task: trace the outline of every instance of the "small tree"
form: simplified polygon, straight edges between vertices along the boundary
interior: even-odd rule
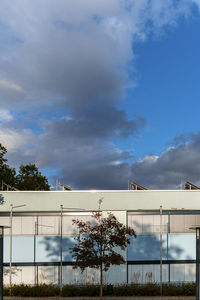
[[[73,224],[77,226],[78,230],[78,234],[75,238],[77,244],[71,249],[72,255],[75,259],[74,268],[80,268],[82,272],[88,267],[95,268],[100,270],[100,297],[102,300],[103,290],[103,271],[107,271],[111,265],[117,265],[124,264],[125,260],[123,256],[119,253],[117,251],[116,247],[118,247],[122,250],[125,250],[130,241],[128,236],[132,236],[136,237],[135,231],[129,227],[127,227],[118,221],[115,216],[111,213],[108,214],[108,217],[102,219],[102,214],[99,212],[93,212],[93,218],[94,222],[85,222],[81,220],[73,220]]]

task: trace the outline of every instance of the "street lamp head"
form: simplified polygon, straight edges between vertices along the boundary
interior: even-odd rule
[[[12,209],[17,208],[23,207],[27,205],[26,204],[13,206],[13,204],[10,204],[10,205]]]
[[[69,208],[65,207],[62,206],[62,209],[69,210],[74,210],[81,211],[85,211],[85,209],[76,207],[67,207]]]
[[[193,225],[188,229],[193,230],[195,230],[200,229],[200,225]]]

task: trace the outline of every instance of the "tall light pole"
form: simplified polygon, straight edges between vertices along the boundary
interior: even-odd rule
[[[60,270],[59,274],[60,280],[60,295],[62,295],[63,279],[62,269],[63,265],[63,259],[62,255],[63,249],[63,210],[70,210],[85,211],[85,209],[71,207],[67,208],[63,207],[63,205],[60,205],[60,218],[61,216],[60,221]]]
[[[10,254],[9,269],[9,275],[10,291],[10,295],[11,297],[12,281],[12,221],[13,213],[13,209],[23,207],[27,205],[25,204],[21,205],[13,206],[13,204],[10,204],[10,227],[9,225],[10,229]]]
[[[196,225],[198,226],[193,226],[189,229],[194,230],[196,231],[196,300],[200,300],[200,225]]]
[[[4,226],[0,225],[0,300],[3,300],[3,242],[4,232],[4,228],[9,228],[9,226]]]
[[[160,206],[160,296],[162,296],[162,206]]]

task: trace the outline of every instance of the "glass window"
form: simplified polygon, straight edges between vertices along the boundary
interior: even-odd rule
[[[12,261],[15,262],[33,262],[34,258],[34,238],[30,236],[14,236],[12,240]]]
[[[114,265],[111,265],[111,266],[107,272],[104,272],[103,277],[104,275],[104,280],[105,284],[119,284],[126,283],[127,264],[123,264],[118,266]]]
[[[191,233],[190,227],[193,225],[199,225],[200,223],[200,215],[170,215],[170,232],[173,233]]]
[[[58,273],[59,267],[57,266],[39,266],[38,269],[38,283],[41,284],[52,284],[57,285],[58,283]]]
[[[3,250],[3,259],[4,263],[8,263],[10,258],[10,240],[9,236],[4,236],[3,247],[4,245]]]
[[[59,236],[37,236],[36,241],[36,261],[39,262],[58,262],[60,259],[60,240]]]
[[[195,234],[170,234],[169,237],[169,254],[168,259],[181,260],[190,260],[196,259],[196,238]]]
[[[74,219],[75,221],[76,219],[81,220],[85,222],[89,221],[94,222],[94,217],[93,219],[91,215],[64,215],[63,218],[63,235],[73,235],[77,234],[77,230],[76,225],[72,225]]]
[[[12,283],[18,285],[22,284],[26,284],[33,285],[34,283],[34,267],[30,266],[24,266],[22,267],[13,267],[12,270]],[[9,267],[5,267],[7,268],[4,268],[4,285],[9,285]]]
[[[144,234],[144,235],[151,234],[159,234],[160,232],[161,227],[160,224],[160,215],[137,215],[129,214],[128,217],[128,226],[129,226],[135,230],[138,236],[139,235]],[[162,218],[162,232],[165,233],[167,232],[168,221],[168,217],[167,215],[163,215]]]
[[[36,261],[39,262],[59,262],[60,260],[60,237],[58,236],[37,236],[36,249]],[[67,261],[65,262],[72,261],[72,256],[70,252],[70,248],[74,245],[75,241],[74,241],[73,237],[63,237],[62,245],[63,253],[62,251],[62,256],[63,262]]]
[[[128,265],[128,283],[138,283],[142,284],[149,283],[155,283],[155,282],[159,283],[160,279],[160,266],[159,264],[153,265]],[[163,282],[168,282],[168,265],[164,265],[163,263],[162,270],[162,278]]]
[[[97,269],[88,268],[83,272],[82,273],[80,269],[73,269],[72,266],[63,266],[63,284],[98,284],[99,282],[99,270]]]
[[[195,264],[171,264],[170,267],[170,281],[173,282],[181,282],[179,281],[186,282],[190,282],[195,281],[196,272],[196,268]]]
[[[146,235],[148,236],[142,235],[138,235],[136,238],[132,237],[130,239],[130,243],[127,248],[128,260],[160,260],[160,235]],[[164,235],[162,237],[163,244],[162,251],[163,260],[167,258],[167,245],[166,241],[167,237],[168,236]]]
[[[38,219],[38,235],[55,235],[59,234],[59,217],[57,216],[39,216]]]
[[[35,217],[17,216],[12,218],[12,234],[15,235],[34,235],[35,231],[35,225],[36,217]]]

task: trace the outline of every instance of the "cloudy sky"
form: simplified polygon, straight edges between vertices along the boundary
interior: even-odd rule
[[[0,142],[7,147],[9,164],[17,168],[20,164],[35,163],[48,178],[50,183],[54,186],[56,178],[75,189],[127,189],[128,180],[133,180],[151,189],[169,189],[180,188],[186,180],[200,185],[200,35],[200,0],[33,0],[0,0]]]

